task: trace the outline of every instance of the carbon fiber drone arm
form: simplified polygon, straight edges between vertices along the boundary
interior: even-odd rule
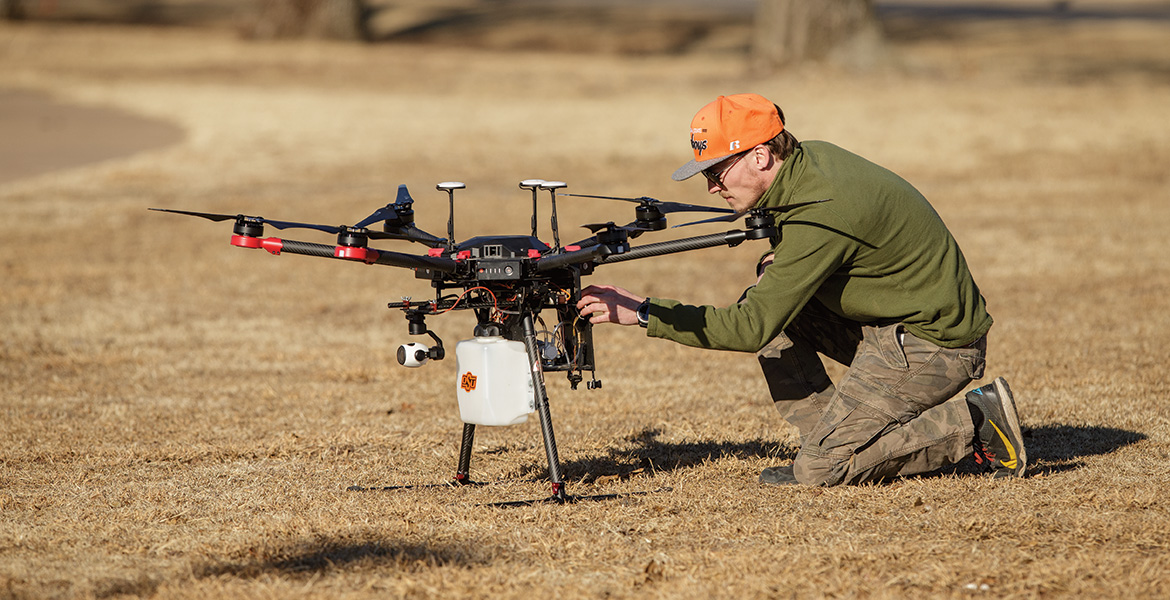
[[[387,265],[407,268],[426,269],[446,273],[455,273],[459,268],[456,261],[448,258],[423,256],[380,250],[370,250],[378,256],[372,261],[366,261],[374,264]]]
[[[593,262],[610,255],[613,251],[610,247],[600,244],[582,249],[540,258],[536,265],[537,272],[543,272],[572,265]]]
[[[601,244],[575,251],[541,258],[537,265],[537,271],[545,271],[570,265],[591,262],[598,264],[606,264],[683,252],[719,246],[733,247],[749,239],[758,239],[770,236],[774,230],[732,230],[724,233],[707,235],[668,241],[629,248],[623,252],[615,252],[610,248]]]
[[[614,254],[602,257],[597,261],[601,264],[606,264],[676,253],[719,246],[735,246],[750,238],[748,232],[741,230],[732,230],[724,233],[707,235],[668,241],[630,248],[626,253]]]
[[[329,245],[276,238],[250,238],[256,242],[247,244],[236,243],[243,247],[251,247],[262,248],[275,255],[285,253],[338,259],[415,269],[426,269],[446,273],[453,273],[459,269],[456,261],[448,258],[424,256],[365,248],[348,248],[343,246]]]

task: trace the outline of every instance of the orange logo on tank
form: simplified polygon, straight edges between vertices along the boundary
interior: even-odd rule
[[[460,387],[464,391],[469,393],[475,389],[477,380],[477,377],[470,372],[468,372],[462,375]]]

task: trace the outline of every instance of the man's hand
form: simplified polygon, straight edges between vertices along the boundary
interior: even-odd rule
[[[638,296],[622,288],[611,286],[600,286],[590,285],[582,290],[582,295],[577,307],[583,317],[587,317],[591,323],[596,324],[609,322],[624,325],[634,325],[638,324],[636,312],[645,297]]]

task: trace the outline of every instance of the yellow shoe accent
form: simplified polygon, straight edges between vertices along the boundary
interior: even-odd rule
[[[996,431],[1007,449],[1009,456],[1009,460],[1002,460],[1000,461],[1003,466],[1009,469],[1015,469],[1017,465],[1017,457],[1015,449],[1008,439],[1002,432],[995,423],[989,420],[989,422]]]

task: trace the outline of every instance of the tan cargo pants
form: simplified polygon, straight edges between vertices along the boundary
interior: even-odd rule
[[[946,349],[906,333],[901,325],[868,326],[836,316],[813,299],[789,327],[757,354],[777,410],[800,431],[801,447],[794,462],[794,474],[798,482],[811,485],[857,484],[892,477],[928,472],[963,459],[973,452],[974,427],[963,395],[956,395],[970,382],[983,376],[986,344],[985,337],[965,348]],[[818,352],[850,368],[835,386],[829,378]]]

